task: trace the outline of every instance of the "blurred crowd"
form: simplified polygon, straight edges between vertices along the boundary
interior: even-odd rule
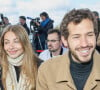
[[[18,24],[22,25],[25,29],[27,33],[28,34],[34,49],[37,50],[42,50],[47,49],[47,47],[46,42],[45,42],[47,37],[47,33],[49,29],[53,29],[54,25],[53,26],[54,21],[50,18],[47,12],[44,12],[40,13],[40,18],[34,18],[36,19],[31,18],[30,24],[30,28],[27,24],[26,19],[28,19],[28,17],[23,16],[19,16],[19,20]],[[8,17],[4,17],[2,13],[1,15],[1,19],[2,21],[0,23],[0,36],[3,30],[6,26],[11,25],[11,23],[9,21]],[[41,23],[40,21],[41,18]],[[30,17],[29,18],[30,20]]]
[[[48,31],[51,29],[54,29],[54,22],[49,16],[47,12],[43,12],[41,13],[40,14],[40,18],[36,18],[34,19],[30,17],[20,16],[19,15],[19,20],[18,24],[22,25],[25,29],[28,35],[33,48],[37,54],[39,54],[46,49],[48,49],[48,42],[45,41],[48,41],[48,37],[46,37],[50,35],[48,35]],[[3,30],[6,26],[11,25],[10,21],[9,23],[9,19],[8,17],[4,17],[2,13],[1,15],[0,28],[0,37]],[[94,14],[97,20],[98,24],[98,31],[99,29],[98,36],[99,36],[97,40],[97,44],[96,48],[99,53],[100,51],[100,22],[99,13],[97,11],[93,11]],[[31,20],[30,22],[30,26],[27,25],[26,19],[30,19]],[[40,21],[41,18],[41,23]],[[55,31],[54,33],[56,33]],[[59,29],[58,30],[59,32]]]

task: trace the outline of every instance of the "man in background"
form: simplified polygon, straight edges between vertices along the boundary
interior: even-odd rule
[[[11,23],[10,23],[8,18],[7,17],[3,17],[3,21],[5,26],[11,25]]]
[[[67,50],[67,49],[62,46],[61,35],[60,31],[57,29],[50,29],[47,34],[47,38],[46,42],[47,40],[47,45],[48,49],[43,51],[44,52],[40,53],[39,58],[45,61],[46,60],[47,60],[53,57],[57,57],[56,56],[64,54]]]
[[[97,18],[98,28],[98,35],[97,42],[96,49],[100,54],[100,22],[99,13],[97,11],[93,11],[93,15],[94,13],[96,20]]]
[[[30,31],[26,23],[26,17],[24,16],[20,16],[19,19],[19,23],[25,28],[28,35],[30,34]]]
[[[11,25],[11,23],[9,21],[8,17],[4,17],[2,13],[1,17],[2,21],[0,23],[0,37],[2,33],[4,28],[9,25]]]

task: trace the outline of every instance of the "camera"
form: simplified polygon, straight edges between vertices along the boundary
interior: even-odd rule
[[[33,26],[34,30],[38,28],[38,25],[35,23],[40,23],[40,18],[38,17],[34,18],[34,19],[30,17],[28,17],[26,18],[32,20],[30,22],[30,26]]]
[[[36,19],[32,19],[30,23],[32,25],[35,27],[38,27],[36,23],[36,22],[40,23],[39,19],[40,21],[40,18],[34,18]]]

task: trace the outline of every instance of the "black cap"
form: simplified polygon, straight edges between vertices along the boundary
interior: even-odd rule
[[[24,16],[22,16],[18,17],[26,21],[26,17]]]
[[[44,17],[49,18],[49,16],[46,12],[42,12],[41,14],[40,12],[40,16],[46,16]]]

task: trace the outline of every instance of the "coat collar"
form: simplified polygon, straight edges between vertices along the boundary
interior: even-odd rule
[[[63,58],[59,58],[62,59],[60,63],[60,65],[57,70],[59,71],[57,75],[56,82],[59,83],[64,81],[65,82],[66,80],[67,84],[68,84],[75,90],[76,90],[72,77],[70,73],[70,64],[69,55],[68,57],[69,53],[65,53],[62,57]],[[97,82],[96,84],[96,80],[100,80],[100,63],[99,58],[100,60],[100,55],[96,53],[94,53],[93,60],[93,67],[89,77],[86,83],[84,88],[86,88],[84,90],[90,90],[90,88],[94,88],[92,87],[96,86]],[[88,89],[87,88],[88,86]]]
[[[93,69],[94,75],[95,73],[95,78],[96,80],[100,80],[100,54],[95,53],[94,56],[93,60],[94,59],[93,67],[94,65]]]
[[[100,55],[96,53],[94,53],[93,60],[93,67],[89,77],[85,85],[84,90],[90,90],[97,86],[97,84],[96,80],[100,81],[100,62],[99,58],[100,60]]]
[[[57,70],[59,71],[57,75],[56,82],[59,83],[63,82],[67,82],[68,85],[72,87],[72,88],[76,90],[74,83],[72,79],[72,77],[70,73],[70,66],[69,55],[68,57],[69,53],[65,53],[60,59],[62,59],[60,63],[60,65]]]

